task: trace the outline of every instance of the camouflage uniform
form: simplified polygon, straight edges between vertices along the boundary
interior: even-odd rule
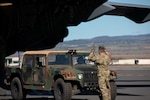
[[[109,66],[108,66],[111,60],[111,57],[109,53],[104,51],[104,52],[99,53],[99,55],[95,56],[94,51],[96,50],[91,50],[90,55],[89,53],[88,59],[95,62],[97,64],[98,70],[98,74],[97,72],[98,78],[98,82],[100,89],[102,93],[102,97],[103,99],[101,100],[111,100],[111,90],[109,82],[110,73]]]

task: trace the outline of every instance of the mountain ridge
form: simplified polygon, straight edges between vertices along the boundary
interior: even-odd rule
[[[82,50],[89,50],[89,52],[91,48],[94,44],[97,48],[100,45],[104,45],[107,49],[109,51],[113,52],[114,56],[118,58],[150,58],[150,33],[148,34],[137,35],[133,35],[115,36],[100,36],[89,39],[78,39],[67,41],[63,41],[65,42],[60,43],[54,48],[52,49],[59,50],[67,50],[71,49]]]

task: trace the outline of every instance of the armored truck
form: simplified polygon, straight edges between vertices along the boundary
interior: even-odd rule
[[[81,93],[88,93],[87,91],[93,92],[93,91],[101,93],[99,90],[98,84],[97,73],[97,69],[94,63],[89,61],[88,61],[87,57],[90,53],[88,51],[84,51],[70,50],[69,51],[65,50],[61,51],[51,50],[45,50],[41,51],[25,51],[22,57],[19,66],[16,66],[6,67],[6,76],[5,83],[10,86],[11,94],[13,99],[16,100],[20,100],[25,99],[29,91],[34,90],[47,91],[51,91],[54,96],[55,100],[71,100],[72,95],[78,94]],[[112,70],[110,74],[111,80],[110,79],[111,88],[112,100],[115,100],[116,94],[116,86],[114,78],[116,78],[116,73]]]

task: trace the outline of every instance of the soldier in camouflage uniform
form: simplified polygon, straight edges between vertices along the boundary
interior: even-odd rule
[[[109,82],[110,78],[110,73],[109,66],[111,59],[111,55],[107,52],[105,51],[105,47],[103,46],[99,46],[98,53],[99,51],[99,55],[95,56],[94,51],[95,51],[95,47],[93,48],[92,49],[88,57],[88,58],[90,61],[94,61],[97,65],[98,69],[98,74],[97,72],[98,77],[98,81],[99,87],[102,93],[102,100],[111,100],[111,90]]]

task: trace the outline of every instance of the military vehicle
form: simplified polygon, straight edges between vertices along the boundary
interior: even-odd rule
[[[93,62],[88,62],[87,57],[90,53],[86,51],[79,51],[75,50],[63,51],[47,50],[43,50],[45,51],[26,51],[23,55],[21,59],[21,62],[19,66],[7,67],[6,68],[6,76],[5,83],[10,86],[12,98],[15,100],[18,100],[25,99],[29,91],[34,90],[50,91],[53,93],[55,100],[71,100],[72,95],[78,94],[81,93],[87,93],[87,91],[94,92],[100,92],[98,87],[97,78],[97,71],[96,67]],[[111,84],[112,100],[115,100],[116,94],[116,85],[114,79],[115,76],[116,78],[116,73],[112,70],[110,74],[111,78],[110,83]]]

